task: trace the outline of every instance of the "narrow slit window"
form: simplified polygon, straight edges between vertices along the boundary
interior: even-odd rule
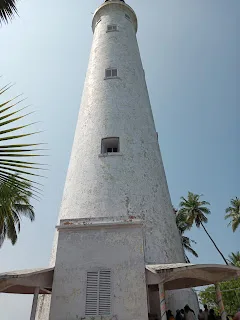
[[[125,14],[126,19],[130,20],[130,16],[127,14]]]
[[[109,68],[105,70],[105,78],[116,78],[118,75],[117,69],[115,68]]]
[[[85,316],[107,316],[111,314],[111,270],[101,270],[97,271],[87,272],[87,282],[86,297],[86,301]]]
[[[111,153],[116,153],[120,151],[119,142],[119,138],[117,137],[112,137],[110,138],[106,138],[102,139],[101,152],[102,154]]]
[[[107,28],[107,32],[117,31],[117,25],[108,25]]]

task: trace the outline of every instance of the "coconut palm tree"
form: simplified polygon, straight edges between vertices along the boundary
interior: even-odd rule
[[[189,252],[196,257],[198,257],[198,256],[197,252],[193,249],[191,245],[192,243],[196,244],[196,242],[185,235],[184,234],[186,231],[190,229],[190,226],[185,222],[187,221],[183,221],[180,216],[176,210],[174,210],[174,211],[176,215],[176,223],[181,236],[182,244],[184,249],[185,259],[187,263],[190,263],[190,261],[186,253],[186,251]]]
[[[240,267],[240,251],[235,252],[237,253],[233,253],[233,252],[228,256],[229,258],[230,263],[234,266]]]
[[[19,114],[24,108],[17,108],[20,101],[13,99],[0,101],[0,247],[6,238],[9,238],[14,245],[17,240],[17,235],[20,230],[21,215],[27,217],[32,221],[34,220],[34,213],[33,208],[29,202],[29,198],[39,198],[40,190],[38,187],[39,183],[32,181],[33,177],[38,176],[35,172],[40,169],[39,164],[31,161],[26,161],[26,159],[39,156],[38,144],[26,143],[21,142],[36,133],[26,130],[30,124],[19,124],[28,114]],[[0,89],[0,100],[5,92],[11,87],[9,85]],[[17,133],[20,130],[25,130],[25,132]],[[18,142],[20,138],[21,143]]]
[[[226,208],[225,212],[226,211],[225,219],[229,219],[230,217],[231,221],[230,220],[229,225],[232,225],[232,229],[234,233],[240,225],[240,198],[236,197],[235,199],[231,199],[230,204],[231,202],[231,206],[227,208]]]
[[[7,23],[17,14],[16,1],[17,0],[0,0],[0,26],[3,22]]]
[[[195,223],[198,228],[202,227],[212,242],[219,253],[222,257],[225,263],[228,265],[228,263],[221,251],[219,249],[214,241],[203,224],[208,222],[208,219],[206,215],[208,215],[211,213],[209,208],[207,207],[211,204],[209,202],[203,201],[200,200],[201,195],[196,194],[189,192],[188,191],[188,195],[187,199],[181,196],[180,209],[178,213],[180,221],[181,220],[187,224],[190,229]]]
[[[21,217],[26,217],[33,221],[35,217],[34,212],[33,206],[30,204],[29,200],[32,195],[29,187],[30,187],[29,183],[25,182],[21,183],[21,189],[26,188],[24,192],[18,188],[18,184],[17,175],[9,176],[8,182],[2,182],[0,185],[0,248],[7,237],[11,242],[14,246],[17,240],[18,234],[20,232],[21,222]]]

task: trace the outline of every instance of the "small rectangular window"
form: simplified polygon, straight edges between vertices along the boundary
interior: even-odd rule
[[[101,152],[102,154],[111,153],[116,153],[120,151],[119,142],[119,138],[117,137],[112,137],[110,138],[106,138],[102,139]]]
[[[108,25],[107,28],[108,33],[109,32],[113,31],[117,31],[117,25]]]
[[[127,14],[125,14],[125,17],[129,20],[130,20],[130,16]]]
[[[112,77],[112,70],[111,69],[107,69],[105,73],[106,78]]]
[[[86,303],[85,316],[106,316],[111,314],[111,270],[101,270],[97,271],[87,272],[87,280],[86,299]]]
[[[112,77],[117,77],[117,69],[112,69]]]
[[[108,68],[110,69],[106,69],[105,72],[105,78],[112,78],[117,77],[118,73],[117,74],[117,69],[115,68]]]

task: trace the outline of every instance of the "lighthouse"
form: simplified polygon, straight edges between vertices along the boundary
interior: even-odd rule
[[[51,265],[55,266],[51,298],[47,296],[41,297],[38,303],[37,320],[105,319],[109,320],[147,320],[151,312],[159,316],[159,294],[149,288],[146,278],[146,265],[180,263],[185,262],[181,238],[177,229],[161,156],[158,139],[153,117],[142,63],[136,36],[138,25],[136,14],[130,6],[123,1],[117,0],[104,2],[95,12],[92,21],[93,41],[72,150],[54,242]],[[169,292],[169,307],[178,308],[189,302],[196,303],[195,295],[189,289],[180,292]]]

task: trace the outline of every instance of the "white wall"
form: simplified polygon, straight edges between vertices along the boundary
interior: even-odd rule
[[[167,309],[170,309],[173,313],[174,317],[176,314],[176,310],[179,309],[179,310],[183,309],[186,304],[188,304],[189,305],[191,309],[193,309],[196,315],[197,316],[199,312],[199,304],[197,294],[191,289],[186,289],[182,290],[178,290],[166,291],[166,299]]]
[[[59,238],[53,289],[50,316],[50,320],[68,320],[77,319],[85,316],[86,286],[86,273],[95,268],[106,269],[110,269],[112,273],[112,315],[113,319],[130,320],[147,320],[147,305],[144,256],[143,249],[142,227],[134,227],[126,227],[106,229],[102,228],[96,229],[73,231],[60,231]],[[92,319],[90,316],[85,319]]]
[[[134,24],[125,18],[125,12],[134,20],[134,15],[126,5],[108,4],[101,8],[95,16],[94,21],[101,19],[95,29],[92,48],[72,151],[64,192],[60,215],[60,219],[69,218],[104,217],[109,216],[139,216],[146,220],[146,262],[151,263],[183,262],[183,254],[179,235],[176,226],[161,156],[142,65],[135,32]],[[120,137],[120,155],[99,157],[101,146],[101,139],[106,137]],[[105,70],[109,67],[117,67],[119,79],[104,80]],[[117,24],[119,32],[106,32],[108,24]]]
[[[134,13],[127,5],[108,2],[97,11],[93,20],[93,25],[101,19],[95,28],[91,52],[72,151],[63,197],[59,219],[64,219],[98,217],[139,217],[145,221],[144,228],[145,258],[146,264],[184,262],[183,250],[179,234],[176,225],[166,179],[150,104],[144,73],[136,37],[136,17]],[[107,137],[120,137],[120,155],[99,157],[101,149],[101,139]],[[119,79],[105,80],[105,68],[117,67]],[[40,309],[38,320],[47,320],[49,300],[44,308],[42,301],[39,305]],[[57,243],[57,234],[55,236],[51,265],[55,265],[55,259]],[[119,27],[117,32],[106,32],[108,24],[115,24]],[[125,12],[129,15],[132,22],[125,18]],[[84,260],[84,264],[90,261]]]

